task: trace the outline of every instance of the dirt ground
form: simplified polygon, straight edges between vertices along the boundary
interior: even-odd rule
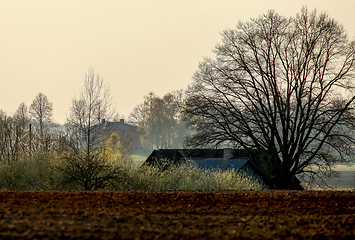
[[[355,192],[330,192],[326,191],[312,192],[307,191],[215,192],[24,192],[0,192],[0,239],[355,239]]]

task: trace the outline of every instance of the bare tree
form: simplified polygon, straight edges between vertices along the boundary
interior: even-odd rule
[[[26,121],[30,120],[24,116],[26,115],[19,116],[17,111],[13,117],[9,116],[4,112],[0,110],[0,160],[6,160],[9,162],[17,161],[20,157],[24,157],[28,155],[28,131],[25,127]]]
[[[89,155],[91,151],[96,151],[100,144],[98,138],[101,137],[102,128],[98,128],[98,125],[101,124],[102,120],[108,120],[112,118],[113,113],[111,96],[110,95],[109,86],[105,84],[99,74],[95,74],[94,69],[90,68],[85,75],[84,82],[84,86],[81,92],[79,99],[73,99],[69,117],[67,119],[66,125],[69,131],[73,135],[72,137],[76,142],[76,150],[85,150]]]
[[[39,93],[33,101],[31,105],[30,104],[30,108],[29,112],[31,117],[39,123],[40,133],[41,138],[43,137],[44,127],[45,129],[45,124],[52,123],[53,109],[52,103],[50,103],[47,97],[43,93]]]
[[[272,11],[250,22],[238,24],[236,30],[227,30],[222,33],[223,43],[215,47],[216,59],[205,59],[199,66],[199,70],[195,73],[193,84],[189,87],[185,113],[197,132],[187,143],[191,146],[203,146],[227,144],[248,150],[252,154],[265,153],[264,163],[272,167],[275,173],[272,177],[281,188],[292,189],[295,176],[302,173],[320,174],[322,172],[331,170],[334,163],[348,161],[354,152],[354,98],[354,75],[355,45],[353,41],[349,41],[343,27],[325,13],[310,12],[305,7],[296,17],[286,18]]]
[[[30,121],[28,109],[25,103],[21,103],[16,111],[14,115],[14,118],[16,118],[19,125],[20,126],[23,128],[27,128]]]
[[[23,103],[21,103],[16,111],[13,116],[9,116],[4,112],[0,111],[0,160],[5,159],[9,162],[15,161],[21,158],[24,159],[30,159],[33,153],[39,153],[43,155],[49,153],[57,148],[59,137],[54,132],[50,133],[40,136],[41,135],[32,129],[31,120],[28,113],[26,105]]]
[[[21,103],[15,113],[14,112],[13,120],[16,126],[15,135],[19,142],[19,147],[20,147],[22,151],[21,153],[22,157],[26,156],[31,156],[31,151],[33,147],[32,146],[30,147],[32,144],[30,137],[30,129],[31,120],[29,116],[29,112],[27,107],[25,103]]]
[[[66,166],[61,169],[65,174],[65,182],[69,184],[72,183],[77,183],[87,190],[102,188],[112,180],[115,176],[112,171],[112,168],[107,164],[108,160],[105,157],[105,141],[110,136],[106,134],[104,136],[102,125],[100,125],[102,119],[109,120],[112,116],[112,107],[108,84],[104,84],[103,80],[99,75],[95,73],[93,68],[89,68],[85,75],[84,82],[84,86],[78,99],[73,99],[69,117],[67,119],[66,125],[70,140],[69,145],[71,151],[65,156]]]
[[[4,112],[0,110],[0,159],[2,160],[6,160],[9,162],[17,160],[19,156],[19,146],[18,148],[19,143],[19,139],[16,133],[16,125],[13,118],[9,116]]]

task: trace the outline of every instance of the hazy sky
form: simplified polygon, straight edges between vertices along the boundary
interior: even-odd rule
[[[111,93],[119,114],[128,116],[135,106],[143,101],[143,96],[152,91],[161,96],[170,91],[186,88],[192,82],[191,78],[204,56],[213,56],[211,51],[221,40],[220,32],[228,28],[234,28],[238,21],[248,21],[272,9],[284,16],[294,16],[306,5],[310,10],[325,11],[345,27],[350,39],[355,39],[355,0],[307,0],[288,1],[282,0],[105,0],[67,0],[54,1],[49,0],[35,1],[0,0],[0,109],[12,114],[23,101],[28,107],[39,92],[44,93],[53,104],[55,122],[63,123],[71,105],[71,100],[80,93],[83,83],[83,78],[90,65],[110,85]]]

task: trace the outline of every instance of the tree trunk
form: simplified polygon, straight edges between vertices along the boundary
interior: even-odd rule
[[[304,190],[300,183],[300,181],[294,176],[289,172],[285,172],[281,173],[279,178],[276,183],[276,184],[279,189],[286,190]]]

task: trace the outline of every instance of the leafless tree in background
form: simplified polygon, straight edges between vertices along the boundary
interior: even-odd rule
[[[9,162],[11,162],[17,160],[19,155],[18,138],[18,136],[16,136],[16,124],[14,124],[13,118],[9,116],[4,112],[0,110],[0,160],[5,160]]]
[[[343,27],[325,13],[318,14],[304,8],[295,18],[285,18],[272,11],[247,23],[240,22],[235,30],[227,30],[222,33],[223,43],[215,47],[216,59],[205,59],[199,66],[199,70],[195,73],[193,85],[189,86],[185,114],[198,132],[187,142],[191,147],[229,144],[234,147],[246,149],[251,153],[265,153],[264,161],[275,169],[274,179],[281,188],[292,189],[295,176],[302,173],[318,174],[331,169],[335,162],[346,162],[354,153],[354,122],[355,118],[354,107],[354,76],[355,46],[353,41],[349,41]]]
[[[47,97],[43,93],[39,93],[35,98],[30,106],[29,112],[31,117],[36,121],[39,123],[40,133],[41,138],[43,138],[44,128],[45,130],[45,124],[52,123],[53,109],[52,103],[50,103]]]
[[[40,153],[43,157],[44,156],[52,151],[61,151],[59,140],[64,140],[64,135],[62,132],[48,131],[41,136],[39,132],[35,131],[32,127],[31,121],[27,107],[24,103],[21,103],[12,117],[0,110],[0,160],[6,159],[5,160],[10,163],[22,159],[31,159],[33,155],[39,156]]]
[[[21,103],[16,111],[14,115],[14,118],[16,118],[19,125],[19,126],[23,128],[27,128],[30,121],[29,112],[27,107],[25,103]]]
[[[13,116],[9,116],[4,112],[0,110],[0,160],[5,160],[10,163],[17,160],[21,157],[29,157],[29,141],[28,127],[29,119],[26,115],[26,111],[25,105],[21,104],[17,112]],[[21,109],[21,116],[18,111]]]
[[[113,115],[112,103],[109,86],[105,84],[99,74],[95,74],[94,69],[90,68],[85,75],[83,88],[78,99],[73,99],[69,115],[67,119],[66,124],[68,131],[72,134],[71,138],[76,140],[75,148],[78,150],[85,150],[89,155],[91,151],[95,151],[99,146],[98,138],[100,137],[102,129],[98,128],[98,125],[101,124],[103,119],[110,120]]]

